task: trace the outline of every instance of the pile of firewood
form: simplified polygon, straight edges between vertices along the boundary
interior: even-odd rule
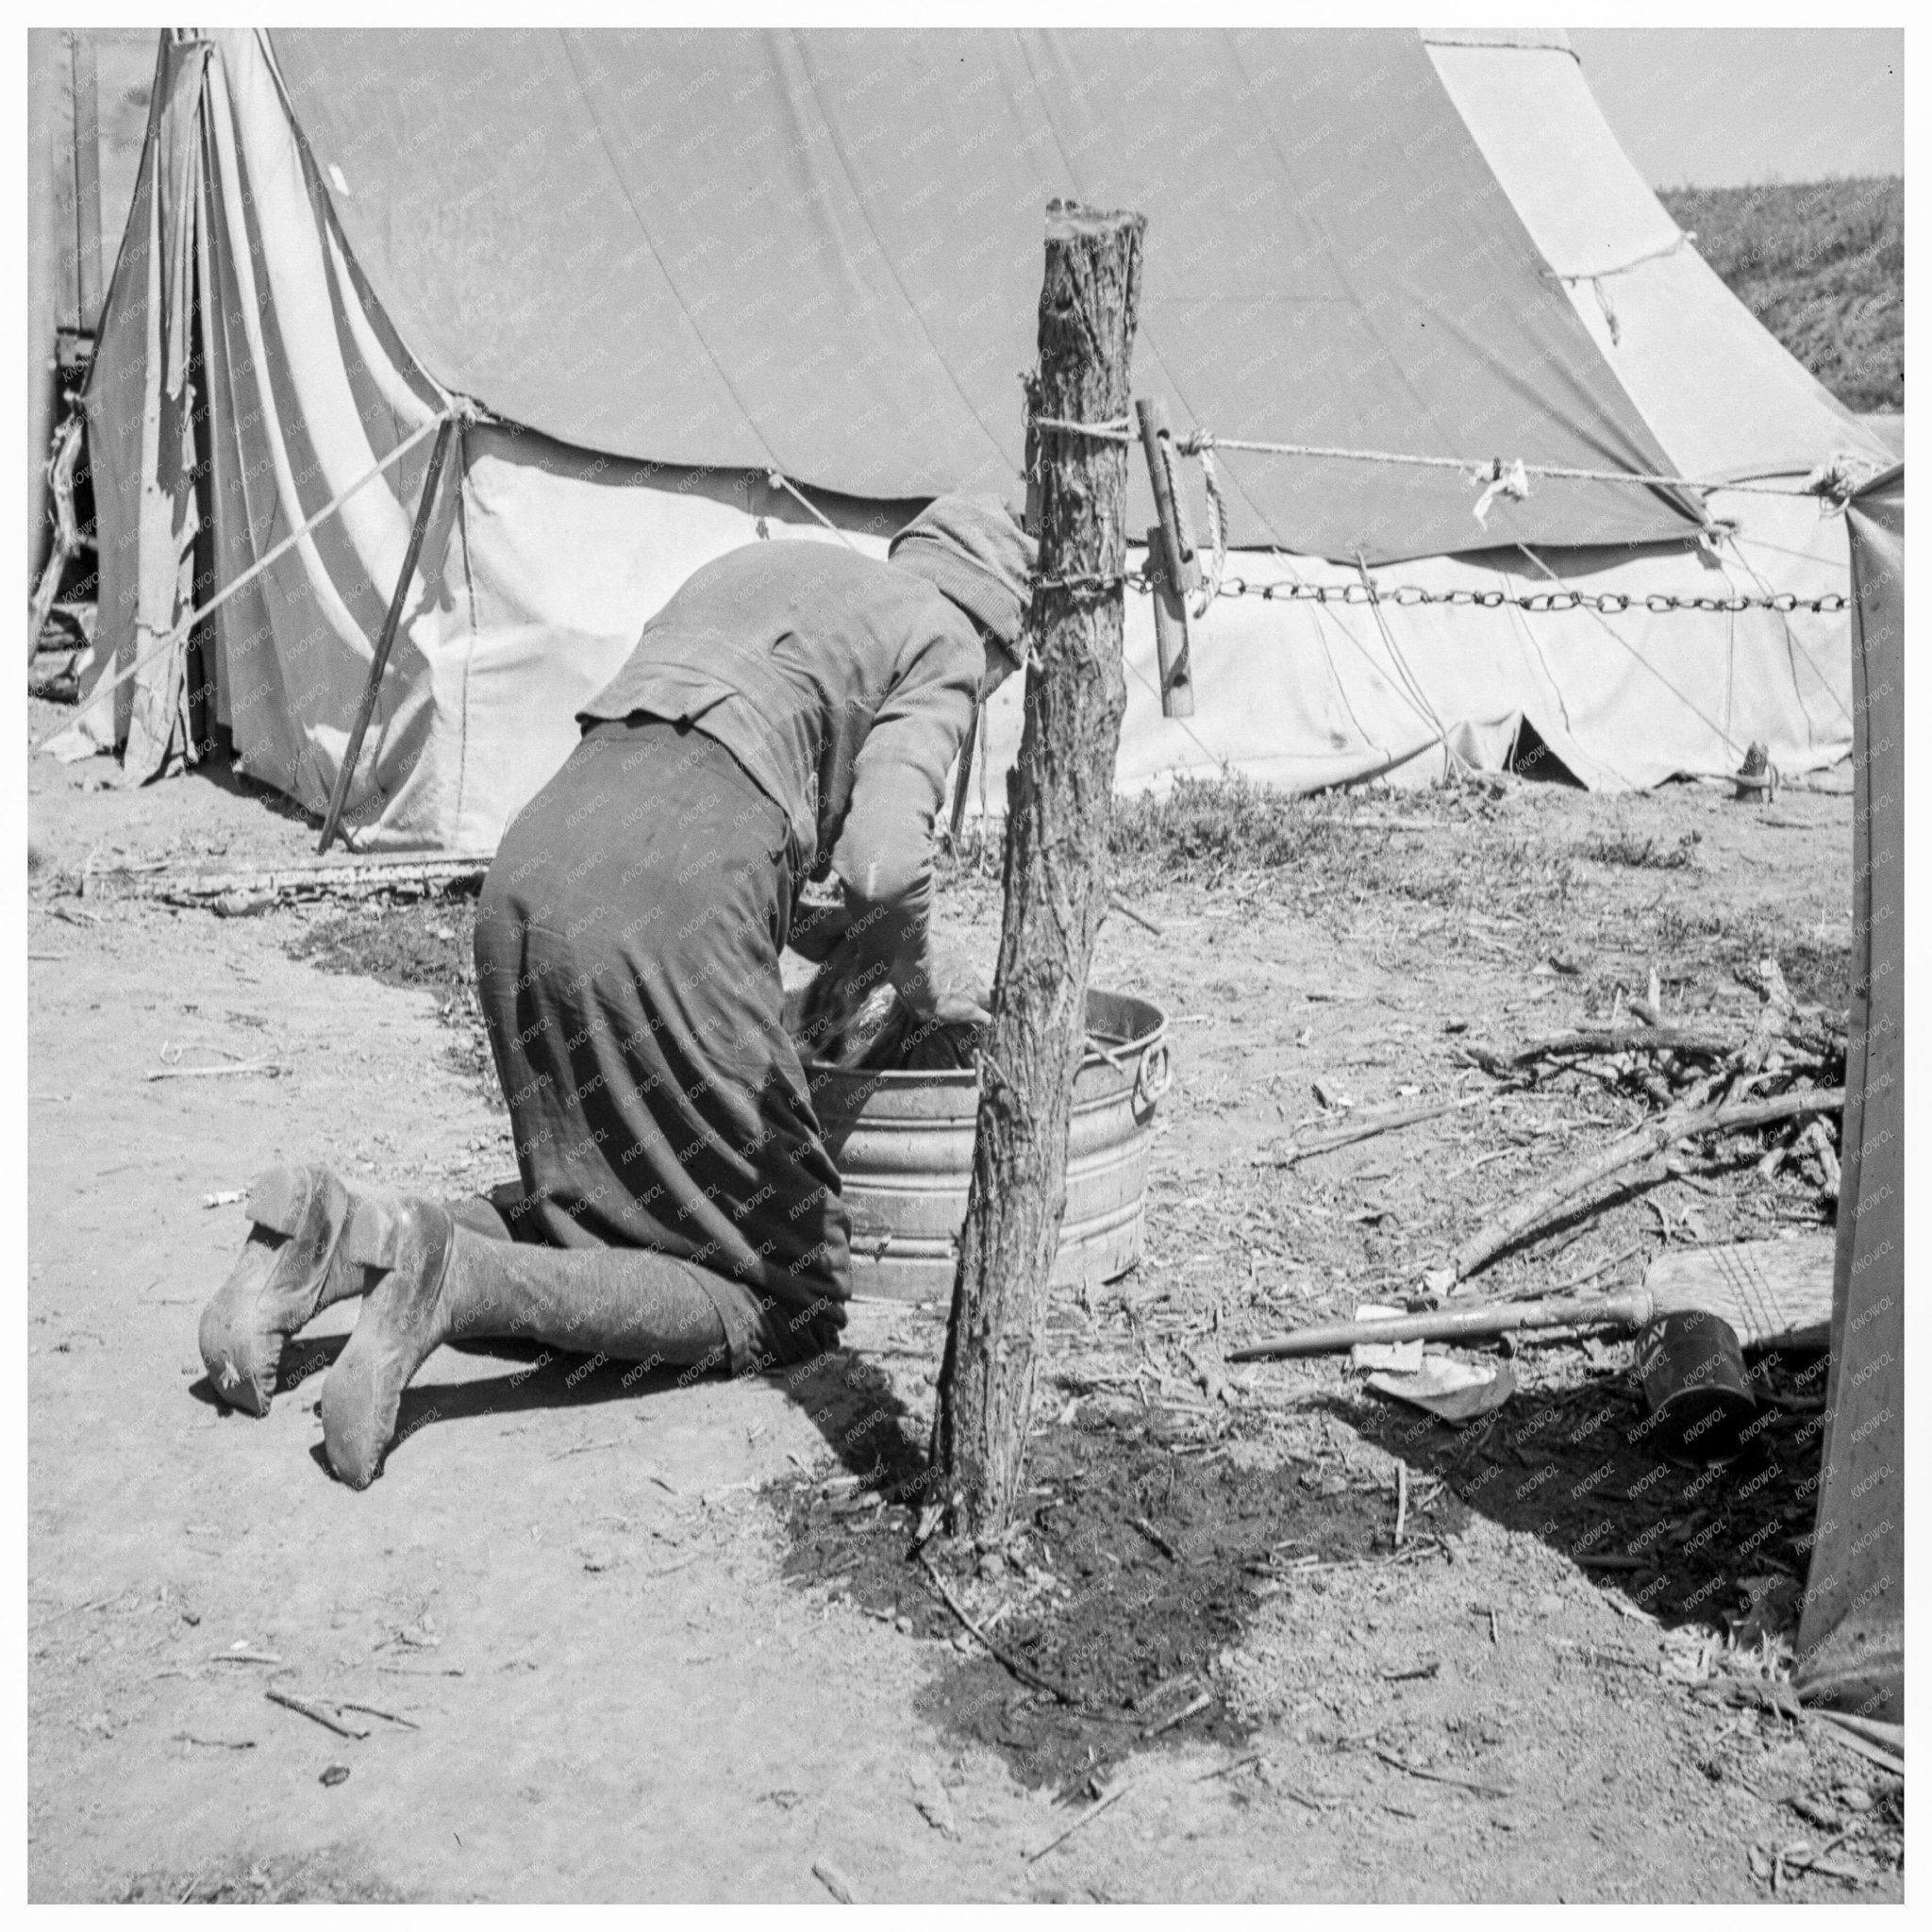
[[[1751,1035],[1741,1041],[1711,1030],[1666,1024],[1654,973],[1647,998],[1628,1001],[1636,1024],[1570,1033],[1534,1041],[1507,1055],[1477,1047],[1465,1049],[1472,1062],[1499,1078],[1532,1087],[1556,1068],[1593,1073],[1612,1090],[1643,1098],[1658,1109],[1651,1120],[1510,1205],[1458,1246],[1448,1263],[1430,1277],[1440,1291],[1471,1274],[1584,1191],[1678,1145],[1707,1137],[1771,1128],[1774,1140],[1757,1163],[1767,1177],[1794,1154],[1809,1158],[1824,1191],[1836,1198],[1840,1174],[1831,1121],[1843,1110],[1844,1033],[1821,1008],[1799,1009],[1775,959],[1765,958],[1758,967],[1762,1005]]]

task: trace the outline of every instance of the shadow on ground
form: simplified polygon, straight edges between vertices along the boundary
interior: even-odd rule
[[[1629,1374],[1605,1367],[1563,1388],[1519,1394],[1491,1416],[1458,1427],[1369,1392],[1324,1397],[1331,1414],[1407,1464],[1414,1496],[1442,1491],[1509,1530],[1531,1534],[1581,1568],[1625,1607],[1648,1613],[1668,1628],[1694,1621],[1718,1626],[1757,1604],[1763,1627],[1775,1629],[1803,1587],[1822,1458],[1824,1357],[1766,1357],[1757,1363],[1764,1398],[1741,1454],[1726,1464],[1684,1469],[1657,1457],[1638,1433],[1647,1416],[1642,1395]]]

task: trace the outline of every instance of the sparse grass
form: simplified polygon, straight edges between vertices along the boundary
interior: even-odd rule
[[[1743,188],[1660,190],[1665,207],[1679,225],[1697,234],[1697,248],[1726,284],[1791,354],[1849,408],[1861,412],[1904,409],[1904,182],[1892,176]]]
[[[447,1051],[452,1067],[475,1080],[493,1110],[505,1108],[475,990],[473,941],[477,897],[475,887],[460,887],[447,892],[390,903],[381,900],[344,908],[310,924],[289,946],[290,957],[311,962],[324,972],[367,975],[386,985],[430,990],[438,997],[440,1017],[455,1035]]]
[[[1700,838],[1694,830],[1684,834],[1675,844],[1663,844],[1655,837],[1641,840],[1626,832],[1592,837],[1580,848],[1583,857],[1598,864],[1641,869],[1676,871],[1691,869],[1694,863],[1693,849]]]
[[[1575,869],[1570,857],[1555,857],[1513,827],[1483,815],[1493,796],[1486,788],[1438,787],[1420,794],[1339,792],[1294,797],[1239,779],[1180,782],[1163,795],[1142,794],[1118,802],[1108,842],[1112,882],[1128,892],[1173,885],[1264,888],[1276,902],[1297,904],[1307,915],[1330,918],[1379,895],[1445,910],[1557,908],[1570,898]],[[1420,836],[1391,828],[1398,818],[1431,827]]]
[[[1768,957],[1776,958],[1791,992],[1800,1005],[1818,1005],[1839,1019],[1848,1010],[1854,962],[1848,929],[1843,943],[1793,931],[1789,922],[1761,907],[1732,914],[1666,903],[1655,915],[1652,928],[1654,956],[1686,974],[1709,978],[1721,973],[1748,985],[1756,985],[1757,963]]]
[[[387,1879],[359,1869],[345,1853],[333,1849],[310,1856],[273,1856],[244,1865],[242,1857],[231,1856],[190,1873],[169,1867],[142,1873],[124,1883],[114,1902],[124,1904],[229,1904],[251,1905],[303,1903],[373,1904],[407,1902],[409,1894]]]
[[[1854,959],[1848,928],[1843,944],[1795,935],[1785,925],[1759,909],[1728,924],[1719,957],[1734,976],[1744,978],[1763,958],[1775,957],[1794,999],[1802,1006],[1816,1004],[1841,1022],[1849,1009]]]
[[[1234,872],[1275,870],[1307,862],[1333,837],[1333,826],[1312,822],[1311,801],[1269,791],[1241,777],[1228,780],[1179,781],[1163,795],[1143,793],[1117,802],[1110,832],[1109,854],[1117,883],[1145,887],[1166,882],[1216,883]]]

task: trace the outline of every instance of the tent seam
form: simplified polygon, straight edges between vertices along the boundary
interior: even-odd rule
[[[992,444],[995,452],[1004,461],[1007,452],[958,381],[948,358],[941,352],[872,221],[844,154],[842,139],[830,116],[824,111],[817,76],[806,49],[792,32],[794,49],[806,72],[814,105],[818,107],[830,138],[830,143],[851,192],[852,203],[870,236],[906,309],[975,425]]]
[[[691,330],[758,443],[765,451],[770,468],[785,469],[760,425],[747,406],[691,310],[678,281],[675,278],[611,150],[602,119],[590,99],[589,85],[576,61],[575,52],[563,29],[555,33],[596,127],[599,143],[619,191],[630,211]]]

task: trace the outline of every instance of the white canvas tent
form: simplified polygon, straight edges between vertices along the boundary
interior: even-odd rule
[[[349,806],[363,848],[486,850],[575,741],[574,709],[621,661],[644,619],[698,563],[746,541],[849,541],[870,549],[937,488],[1015,486],[1042,204],[1051,191],[1147,207],[1152,219],[1138,386],[1218,433],[1455,456],[1485,453],[1727,482],[1796,481],[1836,451],[1884,453],[1731,299],[1621,157],[1561,37],[971,35],[868,38],[864,63],[841,36],[413,37],[226,32],[168,43],[88,402],[102,539],[102,671],[152,650],[195,602],[195,536],[225,586],[459,395],[482,404],[436,511]],[[1130,598],[1123,787],[1227,769],[1292,789],[1505,762],[1527,726],[1574,777],[1607,790],[1735,769],[1755,740],[1789,773],[1835,763],[1852,744],[1843,612],[1647,608],[1646,600],[1844,596],[1844,529],[1804,497],[1541,483],[1476,522],[1461,477],[1258,457],[1226,460],[1239,580],[1400,592],[1381,605],[1223,597],[1197,629],[1195,716],[1160,716],[1147,600]],[[163,652],[76,728],[151,776],[192,752],[197,698],[255,774],[319,812],[333,785],[424,475],[425,441],[249,581],[186,652]],[[1184,116],[1151,144],[1104,104],[1213,84],[1235,103],[1206,127],[1198,190],[1174,157]],[[1286,105],[1317,82],[1330,106],[1313,167],[1286,140]],[[1004,693],[984,734],[995,768],[1017,745],[1017,691]],[[1631,600],[1618,612],[1559,608],[1565,586]],[[994,106],[1018,129],[992,162],[983,134]],[[676,156],[702,155],[697,190],[671,191]],[[1342,209],[1321,191],[1336,175],[1361,184]],[[716,207],[741,155],[748,188]]]

